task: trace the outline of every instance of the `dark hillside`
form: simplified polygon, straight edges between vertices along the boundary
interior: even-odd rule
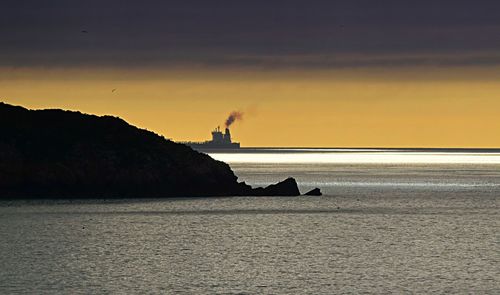
[[[24,196],[33,197],[41,196],[58,197],[123,197],[127,196],[140,197],[196,196],[242,195],[249,191],[249,186],[237,183],[237,178],[227,164],[215,160],[184,145],[173,142],[151,132],[133,127],[120,118],[108,116],[103,117],[62,110],[28,110],[24,108],[0,103],[0,197]]]

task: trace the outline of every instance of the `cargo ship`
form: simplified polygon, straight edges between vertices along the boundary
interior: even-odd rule
[[[180,142],[187,145],[196,150],[217,149],[240,149],[240,142],[232,142],[231,136],[229,128],[225,128],[225,132],[223,134],[219,126],[211,132],[212,136],[212,140],[201,142]]]

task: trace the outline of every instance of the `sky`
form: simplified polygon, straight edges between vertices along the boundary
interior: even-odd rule
[[[130,123],[176,140],[207,140],[213,127],[223,124],[230,111],[243,111],[243,119],[232,126],[232,136],[244,146],[329,147],[499,147],[500,110],[500,1],[372,1],[277,1],[182,0],[148,1],[69,1],[1,0],[0,5],[0,101],[32,108],[63,108],[101,115],[108,114],[122,117]]]

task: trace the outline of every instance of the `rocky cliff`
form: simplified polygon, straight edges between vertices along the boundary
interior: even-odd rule
[[[58,110],[28,110],[21,107],[0,103],[0,197],[51,197],[74,198],[97,197],[178,197],[203,196],[268,195],[297,195],[296,183],[288,181],[283,185],[269,189],[253,189],[246,184],[237,182],[237,178],[227,164],[213,159],[205,154],[197,152],[184,145],[173,142],[152,132],[137,128],[116,117],[87,115],[77,112]]]

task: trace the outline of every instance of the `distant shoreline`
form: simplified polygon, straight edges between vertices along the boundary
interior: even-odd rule
[[[375,148],[367,148],[359,147],[355,148],[323,147],[242,147],[238,149],[202,149],[199,151],[206,153],[261,153],[268,152],[291,153],[309,153],[313,152],[318,153],[361,153],[368,152],[372,153],[397,152],[425,152],[448,153],[500,153],[500,148]]]

